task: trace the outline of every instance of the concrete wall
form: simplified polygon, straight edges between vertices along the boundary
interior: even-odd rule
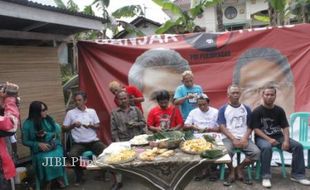
[[[268,9],[268,3],[265,2],[265,0],[225,0],[222,6],[223,10],[223,14],[224,14],[226,8],[230,6],[232,6],[236,8],[238,12],[237,16],[236,17],[232,19],[228,19],[223,15],[223,21],[224,25],[228,25],[240,24],[244,23],[252,25],[253,23],[251,16],[254,13],[264,10]],[[207,32],[215,32],[217,28],[216,9],[213,7],[210,8],[206,8],[202,16],[203,17],[197,18],[195,19],[195,23],[201,27],[205,27]],[[196,3],[198,2],[193,1]]]

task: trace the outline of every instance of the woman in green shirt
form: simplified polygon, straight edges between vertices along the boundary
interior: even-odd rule
[[[66,187],[63,181],[65,174],[63,159],[63,150],[60,139],[61,132],[61,128],[54,120],[54,119],[47,114],[47,106],[45,103],[38,101],[34,101],[30,104],[28,117],[23,124],[22,131],[22,138],[23,144],[31,149],[33,166],[34,167],[37,179],[36,182],[40,182],[40,184],[46,184],[45,189],[51,189],[51,181],[56,180],[61,188]]]

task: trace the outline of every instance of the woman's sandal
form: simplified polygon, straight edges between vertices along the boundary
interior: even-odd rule
[[[64,189],[66,187],[64,183],[61,179],[58,179],[56,180],[58,185],[60,189]]]

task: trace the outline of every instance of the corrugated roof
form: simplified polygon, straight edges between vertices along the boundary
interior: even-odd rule
[[[40,9],[52,11],[75,16],[78,16],[91,19],[102,21],[103,23],[107,21],[107,20],[101,17],[94,16],[85,14],[80,12],[74,12],[67,9],[65,9],[53,6],[47,5],[45,5],[38,3],[26,0],[0,0],[1,1],[9,2],[12,3],[26,6]]]
[[[138,17],[134,19],[134,20],[129,23],[133,25],[136,27],[137,27],[143,24],[144,23],[149,23],[159,27],[163,24],[157,22],[144,17],[145,16],[138,16]],[[113,39],[117,39],[125,37],[128,33],[126,30],[123,30],[113,36]]]

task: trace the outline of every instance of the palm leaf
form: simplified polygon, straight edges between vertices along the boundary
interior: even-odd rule
[[[278,12],[283,12],[287,3],[287,0],[268,0],[268,1],[273,8]]]
[[[154,32],[157,34],[161,34],[165,33],[178,24],[176,24],[176,23],[170,20],[171,21],[167,21]]]
[[[55,3],[57,7],[61,8],[66,9],[66,7],[63,1],[61,0],[54,0]]]
[[[91,5],[87,5],[89,6],[85,6],[83,12],[84,13],[88,15],[95,15],[94,11],[92,9]]]
[[[198,16],[199,15],[201,15],[204,11],[203,7],[201,6],[203,5],[198,5],[190,9],[189,10],[190,15],[194,18]]]
[[[182,15],[183,13],[182,9],[178,6],[173,3],[166,0],[151,0],[158,5],[164,10],[168,10],[172,12],[173,14],[178,15]]]
[[[78,12],[79,10],[79,8],[77,4],[72,0],[68,0],[67,5],[67,9],[73,12]]]
[[[110,2],[110,0],[94,0],[92,4],[90,5],[95,5],[96,3],[96,7],[101,6],[101,5],[105,7],[108,7]]]
[[[128,17],[132,17],[143,14],[143,11],[141,6],[139,5],[128,5],[130,6],[125,6],[118,9],[112,13],[112,16],[116,17],[114,18]]]
[[[136,27],[135,26],[131,24],[126,22],[122,22],[122,25],[127,32],[129,33],[133,33],[137,35],[138,36],[145,36],[145,34]]]
[[[223,0],[205,0],[201,1],[201,4],[205,7],[213,7],[220,3],[222,3]]]
[[[261,22],[268,23],[270,22],[270,17],[269,16],[259,15],[254,15],[254,19]]]

